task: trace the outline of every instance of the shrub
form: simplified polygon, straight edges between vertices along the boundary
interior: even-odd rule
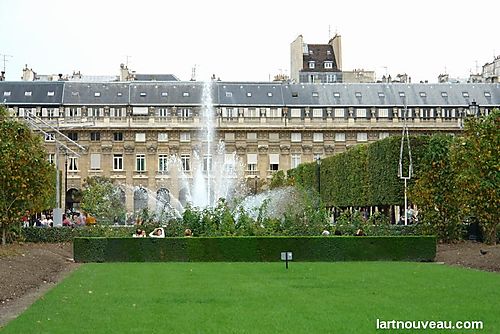
[[[74,257],[77,262],[118,262],[167,261],[252,261],[259,262],[280,261],[280,252],[285,251],[293,251],[293,261],[352,261],[381,260],[414,261],[431,261],[435,258],[436,250],[436,238],[425,236],[381,237],[326,237],[316,236],[314,237],[229,237],[199,238],[167,238],[163,239],[143,238],[76,238],[74,242]]]

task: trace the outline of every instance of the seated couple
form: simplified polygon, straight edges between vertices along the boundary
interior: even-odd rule
[[[165,238],[165,233],[163,228],[161,227],[157,228],[155,228],[149,235],[149,237],[154,238]],[[137,229],[135,233],[131,236],[135,238],[142,237],[146,237],[146,233],[144,230],[138,229]]]

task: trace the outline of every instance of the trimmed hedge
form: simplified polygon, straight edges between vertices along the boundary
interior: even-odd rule
[[[46,242],[50,243],[59,242],[70,242],[77,237],[131,237],[138,227],[133,225],[125,226],[97,225],[95,226],[88,226],[71,228],[69,227],[53,227],[49,228],[39,227],[32,227],[22,228],[21,231],[22,238],[27,242]],[[158,226],[154,225],[155,226],[144,226],[140,228],[146,229],[147,233],[148,233]]]
[[[321,161],[321,169],[320,174],[321,182],[321,199],[326,205],[335,207],[401,205],[404,201],[404,191],[403,182],[398,176],[398,172],[401,136],[391,136],[367,145],[358,145],[351,148],[346,151],[326,158]],[[295,183],[307,189],[312,188],[317,190],[316,162],[301,164],[289,173],[295,177]],[[410,136],[414,173],[414,177],[410,181],[410,188],[419,174],[422,157],[427,153],[430,136]],[[407,162],[404,162],[404,169],[407,173]]]
[[[184,238],[75,238],[73,243],[74,251],[74,258],[76,262],[144,262],[169,261],[184,262],[188,261],[197,262],[269,262],[280,261],[280,252],[285,251],[293,251],[293,261],[371,261],[375,260],[398,261],[433,261],[436,254],[436,238],[431,236],[371,237],[347,237],[341,236],[323,237],[318,237],[244,237]]]

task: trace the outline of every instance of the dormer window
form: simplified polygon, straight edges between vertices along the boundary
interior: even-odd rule
[[[4,91],[3,96],[6,97],[11,96],[11,92],[9,91]]]
[[[24,95],[27,96],[32,96],[32,92],[30,91],[25,91]]]
[[[467,92],[462,92],[462,96],[465,98],[469,98],[469,93]]]
[[[441,96],[444,98],[447,98],[448,97],[448,93],[446,92],[441,92]]]
[[[247,92],[246,96],[247,94],[247,97],[251,97],[252,95],[252,93],[251,92]]]
[[[142,97],[146,97],[147,93],[146,95],[146,92],[141,92],[140,95]]]
[[[96,97],[100,97],[101,95],[101,93],[99,92],[95,92],[94,95]]]
[[[334,98],[340,98],[340,93],[338,92],[334,92],[333,94]]]
[[[331,61],[325,61],[324,64],[324,68],[327,69],[332,69],[333,67],[333,62]]]
[[[292,92],[292,97],[297,98],[298,96],[298,92]]]
[[[183,97],[189,97],[189,92],[183,92]]]
[[[55,94],[55,92],[53,91],[48,91],[47,94],[47,96],[54,96]]]
[[[232,97],[232,92],[226,92],[226,97]]]
[[[357,98],[361,98],[362,96],[361,92],[355,92],[356,99]]]
[[[163,97],[167,97],[168,95],[168,93],[166,92],[161,92],[161,96]]]
[[[401,97],[405,97],[405,92],[399,92],[399,96]]]
[[[487,98],[490,98],[491,97],[491,93],[489,92],[484,92],[484,96]]]
[[[273,93],[271,92],[269,92],[267,93],[268,97],[272,97],[273,95]]]
[[[317,92],[312,92],[312,96],[315,97],[319,97],[319,93]]]
[[[315,67],[315,62],[313,61],[309,61],[308,63],[309,69],[314,69]]]
[[[426,93],[427,92],[421,92],[419,93],[420,97],[425,98],[427,96]]]

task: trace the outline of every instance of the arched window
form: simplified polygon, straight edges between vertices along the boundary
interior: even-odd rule
[[[164,211],[166,206],[168,207],[168,206],[170,202],[170,194],[168,189],[164,188],[159,188],[161,189],[158,189],[156,198],[157,202],[157,211]]]
[[[134,192],[134,211],[136,212],[141,210],[148,207],[148,196],[147,191],[145,188],[139,187]]]

